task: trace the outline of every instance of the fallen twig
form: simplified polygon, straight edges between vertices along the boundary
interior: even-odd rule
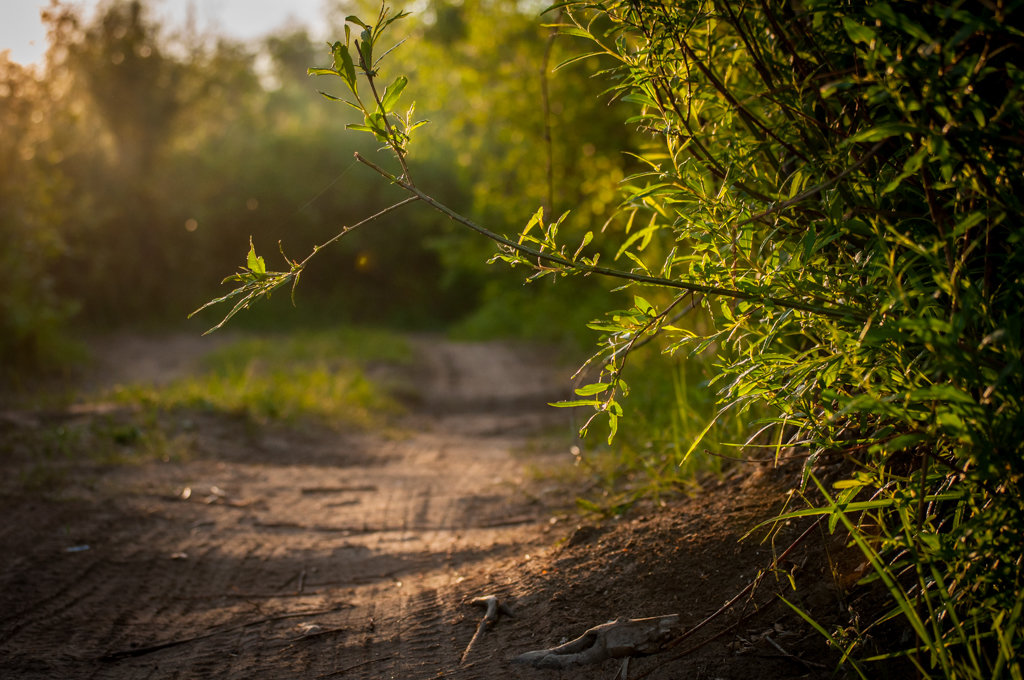
[[[486,608],[485,614],[478,626],[475,633],[464,651],[460,660],[460,665],[464,664],[472,647],[481,635],[485,629],[493,625],[500,618],[501,614],[512,616],[512,611],[507,605],[500,603],[496,596],[492,596],[477,597],[470,601],[470,604],[481,606]]]
[[[257,520],[252,522],[252,526],[263,529],[278,529],[295,530],[303,532],[345,533],[349,534],[372,533],[385,530],[381,528],[341,526],[310,525],[306,525],[293,522],[269,522]]]
[[[348,629],[341,627],[326,629],[322,629],[314,624],[309,631],[290,640],[290,644],[281,649],[279,653],[282,654],[297,647],[299,643],[318,638],[331,635],[348,633]]]
[[[785,649],[768,635],[765,635],[763,639],[773,647],[785,657],[804,666],[807,670],[822,669],[829,668],[825,664],[809,661],[795,655]]]
[[[174,599],[178,601],[203,601],[207,602],[218,599],[249,600],[276,599],[297,598],[307,598],[316,596],[316,594],[311,592],[302,592],[292,591],[280,592],[240,591],[235,592],[219,592],[206,594],[186,595],[175,595]]]
[[[328,494],[355,492],[374,492],[378,491],[378,487],[374,485],[347,485],[343,486],[327,486],[307,487],[301,488],[301,494],[305,495]]]
[[[775,569],[778,564],[809,535],[820,522],[820,518],[806,529],[786,550],[773,560],[769,568],[759,573],[747,586],[715,612],[693,627],[670,642],[666,647],[673,647],[692,636],[698,631],[729,609],[744,596],[751,592],[761,581],[766,574]]]
[[[719,617],[756,588],[763,578],[794,550],[820,523],[820,518],[813,523],[779,555],[773,559],[769,569],[762,571],[743,589],[716,611],[695,626],[671,639],[678,628],[679,614],[641,619],[621,619],[593,627],[576,639],[554,648],[527,652],[514,658],[512,663],[527,664],[536,668],[563,669],[576,665],[593,664],[612,658],[627,659],[634,656],[649,655],[680,644]],[[680,658],[730,630],[740,622],[736,623],[710,638],[690,647],[666,662]],[[651,669],[635,680],[640,680],[655,669]],[[626,668],[625,663],[619,673],[624,676]]]

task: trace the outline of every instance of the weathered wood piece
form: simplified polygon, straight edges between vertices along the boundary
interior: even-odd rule
[[[473,646],[485,630],[497,622],[501,615],[512,616],[512,611],[506,604],[499,602],[496,596],[477,597],[470,601],[470,604],[485,608],[485,614],[478,626],[474,635],[464,651],[460,661],[460,665],[465,663],[468,656]]]
[[[540,669],[565,669],[572,666],[598,663],[611,658],[618,659],[652,654],[658,652],[666,642],[678,633],[679,614],[637,619],[622,618],[593,627],[576,639],[554,648],[527,652],[514,658],[513,663],[529,665]]]

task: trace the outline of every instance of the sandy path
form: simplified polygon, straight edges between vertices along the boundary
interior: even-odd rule
[[[367,677],[424,678],[458,671],[457,662],[475,626],[465,619],[464,601],[498,584],[488,583],[488,563],[526,553],[543,542],[552,506],[566,499],[540,497],[525,468],[565,454],[566,414],[544,405],[564,391],[564,380],[541,353],[498,343],[465,345],[419,338],[422,404],[409,416],[401,433],[389,436],[245,427],[213,415],[200,416],[194,426],[195,460],[99,470],[54,508],[41,502],[18,503],[4,523],[5,562],[0,589],[0,672],[4,677],[187,678]],[[188,368],[200,344],[172,337],[163,345],[133,337],[118,344],[112,360],[120,380],[130,376],[133,356],[141,378],[158,382]],[[537,434],[554,426],[563,433],[560,449],[538,443]],[[492,677],[487,664],[476,663],[459,677]]]
[[[740,469],[694,498],[677,497],[664,505],[643,501],[626,517],[588,525],[578,514],[556,514],[574,501],[575,492],[549,477],[539,479],[530,469],[567,462],[572,430],[567,413],[544,405],[567,391],[567,375],[537,350],[502,343],[466,344],[415,338],[420,358],[411,378],[420,396],[398,428],[382,434],[249,425],[224,414],[169,414],[170,427],[186,436],[193,455],[183,461],[106,465],[84,461],[71,466],[74,477],[42,493],[19,490],[26,457],[0,457],[0,678],[134,679],[426,678],[575,680],[616,677],[618,661],[553,673],[509,664],[511,656],[558,644],[612,618],[680,614],[682,626],[702,631],[679,647],[631,662],[629,679],[667,680],[681,678],[831,678],[836,657],[817,634],[775,596],[781,592],[830,626],[844,598],[835,591],[831,561],[840,546],[807,540],[783,565],[803,588],[794,594],[786,577],[770,577],[746,598],[736,598],[809,523],[787,523],[771,541],[739,538],[782,506],[780,489],[792,484],[796,469]],[[103,382],[134,377],[159,383],[190,369],[208,345],[190,338],[123,338],[110,346]],[[491,593],[512,604],[516,615],[485,632],[461,662],[482,614],[469,600]],[[8,437],[42,419],[25,412],[0,419],[0,437]],[[699,624],[728,601],[735,603],[709,626]],[[69,417],[104,417],[82,408]],[[51,424],[70,416],[48,413]]]

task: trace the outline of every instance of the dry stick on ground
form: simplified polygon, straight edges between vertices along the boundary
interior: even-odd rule
[[[300,490],[303,495],[328,494],[355,492],[377,492],[379,488],[375,485],[343,485],[341,486],[324,486],[304,487]]]
[[[345,668],[325,674],[317,676],[317,680],[321,680],[342,675],[352,670],[368,665],[393,658],[393,655],[385,655],[387,656],[378,657],[354,664]]]
[[[508,606],[499,602],[496,596],[492,596],[477,597],[470,601],[470,604],[485,607],[486,611],[484,616],[478,625],[475,633],[464,651],[460,660],[460,665],[464,664],[473,646],[482,634],[485,629],[495,624],[502,614],[512,617],[512,612]]]
[[[769,636],[765,635],[763,639],[782,654],[786,658],[790,659],[802,665],[809,670],[818,669],[827,669],[828,667],[824,664],[809,661],[795,655],[786,650]]]
[[[792,543],[778,557],[774,558],[769,568],[759,574],[741,591],[718,610],[706,618],[698,624],[670,642],[666,647],[674,647],[693,635],[702,628],[729,609],[738,601],[757,587],[766,574],[775,569],[779,563],[809,535],[821,523],[821,517],[814,522]]]
[[[332,635],[348,633],[350,629],[342,627],[337,627],[324,630],[317,630],[314,632],[310,632],[291,639],[291,643],[278,651],[278,654],[283,654],[294,649],[302,642]],[[313,626],[317,628],[318,626]]]

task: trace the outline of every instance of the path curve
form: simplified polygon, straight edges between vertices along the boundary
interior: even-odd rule
[[[531,470],[566,462],[573,439],[567,412],[545,406],[568,390],[568,377],[543,350],[505,343],[457,343],[419,336],[413,340],[419,358],[406,390],[411,411],[399,426],[377,434],[250,425],[222,414],[170,414],[193,455],[182,461],[80,466],[59,490],[41,494],[17,490],[17,455],[0,458],[0,678],[188,679],[385,678],[424,680],[429,678],[535,680],[552,674],[509,662],[522,652],[553,647],[607,620],[678,614],[682,626],[702,631],[681,648],[631,662],[629,677],[668,680],[684,677],[831,679],[837,657],[814,630],[776,598],[779,591],[826,626],[838,625],[833,568],[843,546],[802,543],[789,555],[788,578],[766,579],[754,592],[748,587],[790,541],[808,535],[803,524],[780,526],[768,541],[739,539],[760,521],[781,510],[780,491],[799,480],[800,466],[741,468],[694,498],[639,502],[627,517],[592,524],[564,510],[577,495],[564,478],[534,475]],[[117,345],[120,375],[131,375],[129,356],[145,357],[140,374],[158,382],[190,369],[203,346],[192,339],[128,339]],[[514,615],[484,629],[471,646],[483,613],[471,600],[490,594],[511,605]],[[0,420],[0,439],[23,428],[65,421],[51,413],[20,412]],[[559,680],[615,677],[620,662],[610,659],[597,666],[558,671]],[[71,409],[61,418],[105,418],[101,409]],[[700,623],[716,612],[724,614],[706,627]]]
[[[340,677],[413,678],[455,672],[467,638],[450,619],[483,584],[488,562],[521,554],[544,542],[552,507],[565,498],[542,499],[526,468],[566,455],[567,415],[545,404],[564,395],[565,375],[541,349],[503,343],[457,343],[422,336],[413,340],[418,359],[418,402],[400,428],[385,435],[243,427],[215,416],[198,416],[194,429],[195,460],[103,470],[52,513],[29,501],[12,508],[1,537],[9,556],[0,583],[0,667],[5,677],[182,678],[324,678],[349,667]],[[99,364],[117,367],[116,379],[135,377],[161,382],[191,368],[202,344],[177,336],[159,339],[120,338]],[[553,427],[562,433],[560,445],[547,444],[540,434]],[[491,677],[477,664],[467,677]]]

